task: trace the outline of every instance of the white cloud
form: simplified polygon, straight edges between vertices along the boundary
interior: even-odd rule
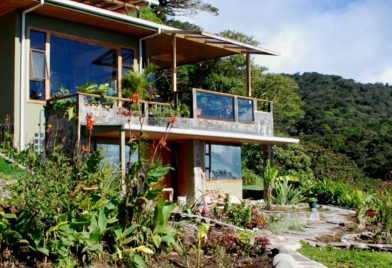
[[[324,0],[244,0],[240,2],[235,0],[212,0],[208,2],[220,8],[220,15],[216,17],[208,14],[201,14],[191,19],[197,24],[201,25],[206,31],[217,32],[227,29],[236,30],[255,37],[264,47],[279,51],[283,54],[278,57],[256,56],[257,62],[267,67],[273,72],[281,72],[290,73],[312,71],[340,75],[363,82],[385,82],[392,83],[392,21],[389,14],[392,9],[392,1],[386,0],[339,0],[334,1]]]

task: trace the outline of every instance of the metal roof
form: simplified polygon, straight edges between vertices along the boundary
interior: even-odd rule
[[[177,37],[182,38],[200,43],[207,45],[213,46],[231,51],[238,54],[252,54],[271,55],[276,56],[280,55],[280,53],[272,50],[260,47],[255,46],[245,43],[227,38],[218,35],[205,32],[197,31],[168,30],[162,30],[162,33],[171,34],[176,34]]]

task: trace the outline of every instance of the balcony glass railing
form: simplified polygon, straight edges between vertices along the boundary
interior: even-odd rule
[[[197,117],[206,118],[225,120],[234,120],[235,116],[234,111],[235,111],[234,106],[235,104],[233,96],[226,96],[214,94],[198,91],[196,91],[196,100],[197,106],[196,113]]]
[[[246,98],[240,98],[239,96],[238,101],[238,120],[241,121],[249,121],[253,122],[254,120],[254,100]]]

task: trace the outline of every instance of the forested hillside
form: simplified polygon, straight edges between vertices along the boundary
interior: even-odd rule
[[[359,168],[363,169],[367,175],[376,178],[382,178],[392,167],[392,87],[384,84],[364,84],[333,75],[324,75],[316,73],[305,73],[290,76],[299,84],[299,93],[304,103],[302,108],[306,114],[298,122],[295,132],[291,134],[300,136],[302,140],[313,142],[348,156],[356,162]]]

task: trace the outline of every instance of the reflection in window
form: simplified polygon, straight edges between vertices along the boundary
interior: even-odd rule
[[[202,92],[197,92],[197,116],[213,118],[220,119],[234,120],[234,97],[214,94]]]
[[[77,87],[87,83],[93,83],[100,84],[109,83],[110,87],[109,95],[113,95],[117,94],[117,71],[118,67],[117,54],[117,50],[105,47],[75,41],[55,36],[51,36],[50,40],[51,46],[50,52],[51,66],[50,74],[51,96],[60,91],[61,87],[68,89],[71,93],[75,93]]]
[[[241,179],[241,148],[238,146],[231,146],[212,144],[205,144],[205,168],[206,176],[207,180],[220,180]]]
[[[122,50],[121,48],[122,64],[122,74],[125,74],[133,70],[133,68],[134,54],[132,50],[123,48]]]
[[[110,164],[115,165],[120,165],[120,146],[117,144],[108,144],[98,143],[97,146],[97,150],[101,151],[102,155]],[[125,146],[126,152],[125,151],[126,158],[126,162],[130,165],[131,163],[135,163],[138,159],[138,151],[132,154],[130,158],[129,159],[129,154],[130,150],[129,146]]]
[[[254,120],[253,115],[253,100],[242,98],[238,98],[238,119],[242,121],[252,121]]]
[[[46,50],[45,46],[46,42],[46,34],[42,32],[35,31],[31,31],[30,34],[30,81],[29,86],[30,84],[30,89],[29,98],[35,100],[45,100],[45,83],[47,70],[46,59]]]

